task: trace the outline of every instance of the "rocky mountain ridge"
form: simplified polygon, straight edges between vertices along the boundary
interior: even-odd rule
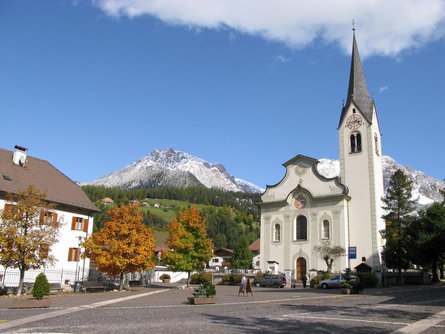
[[[219,188],[227,191],[261,193],[264,189],[247,181],[235,177],[228,173],[222,163],[211,163],[187,153],[169,148],[165,150],[155,150],[149,155],[121,169],[94,181],[83,184],[94,185],[99,185],[107,187],[131,188],[146,187],[161,187],[165,186],[182,187],[202,185],[209,188]],[[439,190],[443,188],[442,182],[419,171],[414,170],[408,166],[402,166],[389,156],[383,156],[384,185],[386,190],[391,176],[397,169],[402,169],[414,183],[413,198],[421,205],[427,205],[435,201],[441,201],[442,197]],[[317,167],[319,172],[326,177],[331,178],[340,175],[339,160],[321,159]]]

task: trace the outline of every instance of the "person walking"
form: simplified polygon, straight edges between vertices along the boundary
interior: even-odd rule
[[[305,275],[303,275],[302,280],[303,284],[303,288],[306,288],[307,282],[307,276]]]

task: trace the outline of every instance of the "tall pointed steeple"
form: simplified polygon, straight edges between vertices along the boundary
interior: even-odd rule
[[[350,75],[349,84],[346,103],[343,108],[339,124],[339,127],[342,122],[346,112],[348,109],[351,103],[354,103],[355,105],[369,123],[372,123],[373,102],[370,99],[368,90],[361,62],[358,48],[355,35],[355,28],[353,28],[353,39],[351,63]]]

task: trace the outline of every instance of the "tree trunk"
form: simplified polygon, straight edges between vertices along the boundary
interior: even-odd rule
[[[124,278],[124,274],[122,271],[120,274],[120,278],[119,291],[121,292],[123,289]]]
[[[191,277],[190,273],[191,275],[190,271],[188,271],[188,275],[186,288],[189,288],[190,282],[190,275]]]
[[[16,295],[19,296],[21,295],[23,287],[24,276],[25,274],[25,269],[21,269],[20,267],[20,273],[19,284],[18,286]]]

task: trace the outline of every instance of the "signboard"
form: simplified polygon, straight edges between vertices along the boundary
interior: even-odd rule
[[[353,246],[354,247],[349,247],[349,259],[356,259],[357,257],[357,247]]]

